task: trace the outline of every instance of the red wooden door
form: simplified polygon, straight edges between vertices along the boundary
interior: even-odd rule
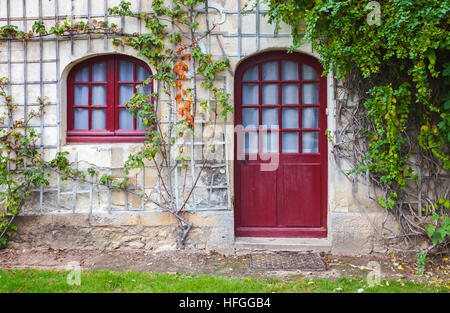
[[[326,108],[326,78],[321,76],[323,70],[318,62],[313,58],[303,54],[278,51],[263,53],[248,59],[238,67],[235,77],[235,126],[243,125],[244,129],[243,133],[235,132],[234,178],[235,182],[235,236],[278,237],[326,237],[327,203],[327,165]],[[263,169],[262,165],[272,162],[272,170]]]

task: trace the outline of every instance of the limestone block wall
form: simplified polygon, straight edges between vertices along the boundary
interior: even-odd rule
[[[23,245],[83,248],[164,249],[174,247],[173,228],[176,222],[152,204],[126,192],[112,192],[94,185],[68,182],[55,175],[51,186],[34,191],[33,198],[26,206],[19,221],[19,233],[14,235],[14,241]],[[139,150],[139,144],[108,143],[92,144],[66,143],[66,80],[71,68],[79,62],[93,56],[114,53],[124,54],[140,58],[132,48],[122,47],[115,49],[108,38],[91,35],[68,39],[51,37],[24,42],[12,40],[0,45],[0,76],[8,76],[11,80],[9,88],[15,102],[19,104],[19,114],[24,114],[38,106],[37,97],[48,97],[50,102],[45,115],[33,125],[42,133],[40,145],[45,156],[50,157],[59,151],[69,151],[71,159],[79,169],[86,169],[93,166],[115,177],[124,177],[123,164],[129,154]],[[232,251],[234,239],[233,204],[233,116],[219,124],[214,137],[208,126],[209,113],[199,116],[194,134],[178,144],[185,146],[195,170],[187,178],[192,183],[200,168],[194,165],[206,156],[215,162],[209,162],[187,207],[187,216],[195,223],[187,244],[197,249]],[[289,28],[282,25],[277,32],[263,15],[265,8],[259,6],[250,14],[241,14],[246,0],[209,1],[208,22],[218,24],[212,33],[202,40],[203,48],[217,58],[228,57],[231,67],[220,76],[216,83],[233,95],[233,74],[239,63],[247,57],[266,50],[287,49],[291,43]],[[352,184],[345,176],[329,153],[328,203],[328,238],[334,252],[358,253],[368,252],[378,245],[372,224],[380,225],[385,214],[366,198],[367,187],[360,183]],[[146,32],[144,24],[134,19],[107,16],[107,8],[118,4],[121,0],[0,0],[0,26],[10,23],[28,31],[36,20],[42,20],[48,27],[67,18],[107,20],[116,24],[127,32]],[[132,188],[149,193],[158,202],[161,197],[161,185],[153,166],[149,164],[129,174]],[[333,80],[328,76],[328,127],[332,132],[337,130]],[[136,12],[151,12],[151,1],[129,0],[132,4],[131,9]],[[160,113],[164,122],[176,121],[176,115],[168,116],[169,99],[160,99],[162,109]],[[317,57],[310,44],[305,44],[298,51]],[[208,155],[204,145],[213,142],[216,147],[214,155]],[[197,18],[203,20],[201,32],[206,29],[205,13],[200,10]],[[174,181],[180,185],[181,169],[174,173]],[[356,186],[358,202],[353,196]],[[209,99],[209,94],[201,94],[202,98]]]

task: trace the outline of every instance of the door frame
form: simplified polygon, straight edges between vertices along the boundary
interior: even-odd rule
[[[251,56],[239,63],[236,69],[234,77],[234,101],[235,105],[234,122],[234,126],[242,124],[242,101],[236,99],[241,99],[242,95],[242,78],[245,71],[251,67],[258,64],[278,60],[288,60],[311,66],[316,70],[319,76],[319,120],[322,120],[323,129],[319,133],[319,144],[321,171],[320,193],[321,219],[321,227],[291,227],[280,229],[276,229],[272,227],[240,227],[240,209],[241,197],[240,193],[241,187],[241,178],[240,167],[237,162],[242,162],[242,160],[237,160],[237,133],[234,131],[234,143],[233,178],[234,186],[233,190],[234,198],[234,231],[236,237],[287,237],[310,238],[326,238],[328,234],[328,141],[325,132],[327,128],[327,77],[322,77],[323,69],[318,60],[313,56],[299,52],[287,53],[286,50],[270,50],[272,51],[261,52]]]

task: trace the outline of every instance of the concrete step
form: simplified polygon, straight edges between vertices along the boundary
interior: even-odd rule
[[[285,238],[253,237],[235,237],[235,249],[238,251],[246,250],[255,251],[296,251],[329,252],[331,251],[331,241],[327,238]]]

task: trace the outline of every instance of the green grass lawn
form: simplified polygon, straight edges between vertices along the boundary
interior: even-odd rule
[[[39,293],[56,292],[60,293],[87,292],[167,292],[171,293],[190,292],[201,293],[220,292],[231,293],[240,292],[244,293],[275,292],[287,293],[294,292],[355,292],[381,292],[392,293],[409,292],[413,293],[420,292],[449,292],[448,287],[444,285],[422,284],[405,281],[382,281],[382,286],[367,287],[366,279],[341,279],[335,280],[298,278],[284,281],[276,279],[248,278],[242,278],[211,276],[195,276],[175,274],[135,272],[81,271],[81,285],[69,285],[66,280],[69,272],[52,270],[8,270],[0,269],[0,292]]]

